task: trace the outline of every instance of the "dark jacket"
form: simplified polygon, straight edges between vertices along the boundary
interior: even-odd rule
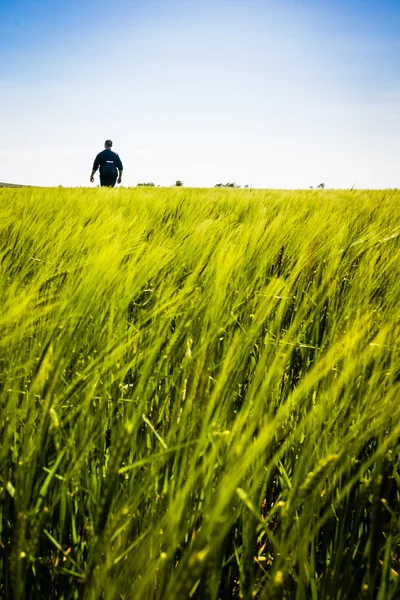
[[[108,170],[107,166],[113,163],[114,167],[121,171],[123,170],[123,166],[120,158],[118,154],[114,152],[110,149],[105,149],[96,156],[93,166],[93,170],[95,171],[100,167],[100,176],[104,176],[106,170],[107,171],[106,175],[108,175]],[[118,175],[115,169],[115,177]]]

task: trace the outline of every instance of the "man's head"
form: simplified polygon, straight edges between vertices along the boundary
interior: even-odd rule
[[[112,141],[108,139],[108,140],[105,141],[104,145],[105,149],[110,149],[112,147],[113,143]]]

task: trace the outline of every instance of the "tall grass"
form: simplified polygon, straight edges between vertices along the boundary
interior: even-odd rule
[[[46,598],[205,600],[243,598],[308,600],[358,598],[385,600],[400,597],[399,502],[400,368],[400,192],[298,192],[176,189],[94,190],[0,189],[1,332],[0,343],[1,444],[0,451],[0,597],[18,600]]]

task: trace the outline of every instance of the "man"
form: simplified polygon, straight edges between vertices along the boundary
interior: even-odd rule
[[[116,183],[121,184],[123,170],[123,166],[119,155],[111,150],[113,143],[111,140],[106,140],[104,146],[105,149],[96,156],[93,166],[92,172],[90,176],[90,181],[94,183],[94,175],[99,167],[100,169],[100,182],[101,186],[114,187]]]

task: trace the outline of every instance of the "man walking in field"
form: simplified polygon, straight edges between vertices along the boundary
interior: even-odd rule
[[[90,181],[94,183],[94,175],[99,167],[100,170],[100,182],[101,186],[114,187],[116,183],[121,184],[123,170],[123,166],[119,155],[111,150],[113,143],[111,140],[106,140],[104,146],[105,149],[97,155],[94,161],[92,172],[90,176]]]

